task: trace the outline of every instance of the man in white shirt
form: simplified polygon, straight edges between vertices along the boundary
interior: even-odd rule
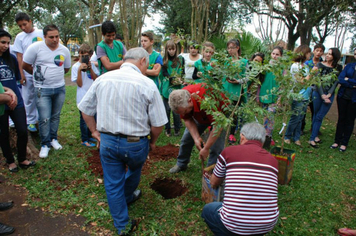
[[[142,48],[134,48],[127,51],[124,61],[119,70],[115,70],[107,72],[96,79],[78,106],[88,127],[100,145],[100,154],[104,175],[104,182],[110,211],[114,221],[114,225],[118,231],[119,236],[126,233],[125,228],[130,226],[127,205],[137,200],[141,195],[141,191],[137,189],[140,181],[141,171],[147,157],[150,148],[154,150],[156,141],[164,126],[168,121],[162,99],[154,82],[144,75],[148,67],[149,57],[148,53]],[[94,117],[97,113],[97,124]],[[131,226],[135,224],[131,221]],[[127,173],[126,166],[128,167]]]
[[[32,21],[26,13],[21,12],[16,14],[15,19],[16,22],[23,32],[20,33],[16,36],[13,47],[10,48],[16,55],[19,65],[21,77],[22,91],[21,91],[24,102],[26,113],[28,130],[31,132],[37,132],[36,126],[35,126],[38,120],[38,112],[36,107],[35,98],[34,86],[32,76],[33,75],[28,73],[22,69],[23,55],[31,44],[38,41],[43,41],[43,31],[34,28]]]
[[[39,154],[39,158],[47,158],[51,146],[56,150],[63,149],[56,138],[60,120],[60,114],[65,98],[65,85],[64,74],[68,72],[71,66],[71,56],[69,50],[64,46],[59,43],[59,31],[56,25],[47,25],[43,30],[45,41],[38,42],[30,45],[24,55],[23,62],[23,69],[27,71],[28,73],[33,74],[37,108],[39,115],[39,132],[41,140],[41,150]]]
[[[199,52],[200,45],[195,42],[191,42],[189,46],[189,53],[185,53],[179,54],[184,58],[185,74],[185,81],[189,81],[191,82],[193,80],[192,77],[195,67],[194,65],[196,61],[202,58],[202,56]]]

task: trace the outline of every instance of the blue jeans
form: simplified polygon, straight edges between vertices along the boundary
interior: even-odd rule
[[[52,145],[50,143],[52,139],[57,139],[57,133],[59,125],[60,119],[60,115],[62,107],[64,103],[65,97],[65,86],[57,88],[35,88],[36,98],[36,105],[38,110],[39,118],[39,132],[41,140],[41,146],[46,145],[49,147]]]
[[[292,114],[288,124],[287,129],[285,135],[285,139],[293,139],[294,142],[299,141],[301,134],[301,128],[304,115],[307,109],[308,101],[309,100],[304,100],[306,101],[293,101],[292,104]]]
[[[321,126],[323,120],[326,115],[330,109],[334,99],[334,93],[330,98],[331,103],[325,103],[317,91],[314,91],[313,94],[313,100],[314,116],[312,120],[312,133],[310,139],[310,141],[314,141],[317,136]]]
[[[192,150],[192,149],[195,145],[194,141],[188,129],[186,128],[182,137],[179,152],[177,159],[177,165],[180,167],[187,167],[188,163],[190,162],[190,158]],[[207,163],[207,167],[211,165],[216,164],[217,160],[218,157],[224,148],[225,134],[226,133],[223,129],[219,137],[210,149],[209,158]],[[204,130],[208,128],[209,125],[206,125],[200,124],[196,122],[198,131],[200,135],[204,132]]]
[[[82,142],[89,141],[90,138],[92,138],[91,133],[91,132],[87,126],[83,118],[81,111],[79,111],[80,117],[80,126],[81,136],[81,140]]]
[[[118,231],[119,235],[125,228],[129,221],[127,203],[131,202],[133,198],[133,193],[139,185],[141,173],[141,170],[146,160],[149,150],[149,140],[146,138],[142,138],[136,142],[128,142],[127,139],[117,136],[101,133],[100,152],[101,163],[103,168],[104,178],[104,184],[107,196],[109,208],[114,221],[114,225]],[[126,173],[126,166],[128,166],[128,170]]]
[[[222,206],[222,202],[211,202],[213,203],[206,204],[203,209],[201,215],[204,220],[212,232],[217,236],[221,235],[222,236],[229,236],[229,235],[233,236],[237,235],[227,229],[221,220],[219,211],[218,211]]]

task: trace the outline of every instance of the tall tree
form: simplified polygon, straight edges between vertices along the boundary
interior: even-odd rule
[[[272,0],[261,0],[263,1],[255,0],[240,0],[253,12],[262,15],[267,15],[275,19],[282,20],[288,29],[288,49],[294,49],[296,41],[300,38],[300,43],[303,44],[309,45],[312,39],[313,35],[312,36],[313,27],[320,24],[321,21],[328,17],[332,19],[341,12],[349,11],[356,3],[352,0],[342,0],[338,1],[330,0],[318,0],[314,1],[306,0],[280,0],[276,1]]]
[[[119,16],[125,44],[125,46],[129,48],[138,46],[139,41],[143,24],[146,16],[149,4],[148,5],[149,1],[145,0],[140,1],[138,0],[118,0],[120,9]]]

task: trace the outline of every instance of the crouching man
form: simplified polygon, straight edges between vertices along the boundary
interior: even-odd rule
[[[248,123],[243,126],[240,133],[240,145],[225,148],[218,158],[218,160],[210,180],[213,188],[219,186],[225,179],[225,189],[223,202],[213,202],[205,205],[202,212],[202,216],[208,226],[215,235],[263,235],[272,230],[277,222],[279,214],[278,205],[278,162],[272,155],[262,148],[265,138],[265,130],[263,126],[257,123]]]

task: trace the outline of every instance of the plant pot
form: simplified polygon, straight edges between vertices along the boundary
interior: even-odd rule
[[[222,202],[224,193],[224,183],[219,186],[218,188],[214,189],[211,187],[210,182],[210,176],[212,175],[215,165],[216,164],[214,164],[210,166],[205,168],[203,172],[202,181],[202,199],[205,203],[216,202]]]
[[[278,170],[279,168],[278,177],[278,183],[282,185],[286,185],[287,184],[291,181],[295,156],[295,151],[293,150],[285,149],[284,147],[282,155],[280,152],[281,148],[279,147],[273,147],[270,151],[270,152],[278,161]]]

